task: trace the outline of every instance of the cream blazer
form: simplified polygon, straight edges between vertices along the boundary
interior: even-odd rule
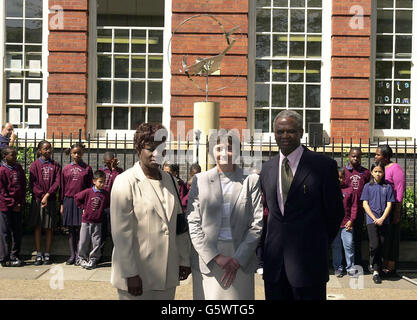
[[[175,190],[176,186],[169,175],[161,170],[163,189],[167,210],[160,201],[152,185],[137,162],[134,166],[116,177],[111,194],[111,230],[114,246],[112,256],[111,284],[115,287],[122,290],[127,290],[127,278],[138,275],[142,278],[143,291],[158,290],[165,290],[179,285],[179,266],[190,266],[190,242],[189,233],[176,236],[176,225],[177,213],[182,213],[182,209]]]
[[[210,273],[214,263],[213,258],[220,253],[217,247],[217,243],[221,225],[223,198],[219,176],[216,167],[208,171],[196,175],[193,180],[189,195],[187,210],[190,234],[193,247],[191,259],[192,268],[198,270],[204,274]],[[242,168],[237,168],[236,177],[232,187],[231,212],[230,221],[233,243],[235,252],[233,256],[239,263],[243,272],[250,273],[255,271],[258,265],[256,251],[260,238],[263,225],[263,212],[262,199],[258,175],[254,174],[244,177]]]

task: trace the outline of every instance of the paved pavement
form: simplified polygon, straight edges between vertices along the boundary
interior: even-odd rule
[[[97,269],[88,270],[75,266],[67,266],[63,260],[48,266],[33,266],[33,260],[29,260],[24,267],[16,268],[0,268],[0,300],[11,300],[15,299],[32,300],[113,300],[117,299],[116,291],[109,282],[110,278],[111,266],[109,262],[101,263]],[[342,278],[337,278],[331,275],[327,286],[328,300],[417,300],[417,273],[401,273],[416,285],[402,278],[395,278],[388,280],[383,280],[382,284],[377,285],[373,283],[371,275],[367,274],[357,279],[353,279],[346,276]],[[176,300],[192,300],[192,281],[191,276],[187,280],[181,283],[176,292]],[[255,299],[260,300],[264,299],[263,281],[260,276],[256,275],[255,280]]]

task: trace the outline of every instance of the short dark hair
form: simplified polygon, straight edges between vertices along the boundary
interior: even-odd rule
[[[239,151],[240,149],[240,138],[237,132],[234,130],[227,131],[226,129],[219,129],[219,130],[213,133],[209,136],[209,153],[213,160],[216,161],[214,157],[214,153],[213,152],[214,146],[227,139],[227,144],[235,148],[237,143],[239,144]]]
[[[190,173],[194,171],[198,173],[200,173],[202,169],[201,170],[201,166],[197,163],[193,163],[190,167],[189,172],[190,170]]]
[[[362,154],[362,151],[360,147],[352,147],[349,152],[349,154],[350,154],[355,151],[357,151]]]
[[[161,124],[147,123],[143,123],[137,127],[134,137],[134,145],[137,153],[140,154],[141,151],[146,143],[151,143],[155,142],[155,135],[158,131],[159,130],[165,130],[166,134],[166,135],[161,138],[161,143],[166,141],[167,137],[167,133],[166,128]]]
[[[389,160],[391,159],[393,155],[393,151],[391,147],[387,144],[385,145],[381,145],[376,148],[379,149],[382,155],[385,159]]]
[[[77,142],[70,146],[71,147],[65,150],[65,154],[69,155],[73,149],[78,148],[80,148],[83,153],[85,152],[85,148],[84,144],[83,144],[79,142]]]
[[[106,173],[105,175],[104,171],[100,170],[96,170],[93,175],[93,179],[100,179],[98,178],[106,179]]]
[[[115,157],[115,153],[110,151],[108,151],[104,153],[103,158],[106,159],[114,159]]]
[[[15,151],[16,151],[13,147],[7,146],[5,147],[1,150],[1,153],[2,159],[10,153],[10,152]]]
[[[52,146],[50,142],[46,140],[41,140],[43,141],[40,141],[37,147],[36,155],[38,159],[41,155],[41,149],[44,144],[48,144]]]

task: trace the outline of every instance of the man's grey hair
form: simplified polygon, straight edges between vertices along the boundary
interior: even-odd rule
[[[273,131],[275,132],[276,127],[275,129],[276,120],[280,118],[292,118],[296,120],[298,128],[301,130],[303,130],[303,119],[301,115],[297,112],[292,110],[287,110],[289,109],[285,110],[284,110],[277,114],[273,122]]]

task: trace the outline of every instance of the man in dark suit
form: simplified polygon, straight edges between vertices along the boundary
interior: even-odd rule
[[[268,221],[263,230],[260,247],[264,267],[263,276],[265,287],[266,300],[326,300],[326,283],[329,279],[328,266],[328,248],[337,233],[344,215],[342,196],[339,184],[337,166],[335,161],[323,155],[312,152],[299,144],[303,134],[303,119],[298,113],[288,110],[283,110],[274,120],[274,129],[275,137],[280,153],[269,161],[264,164],[260,176],[262,189],[269,211]]]

